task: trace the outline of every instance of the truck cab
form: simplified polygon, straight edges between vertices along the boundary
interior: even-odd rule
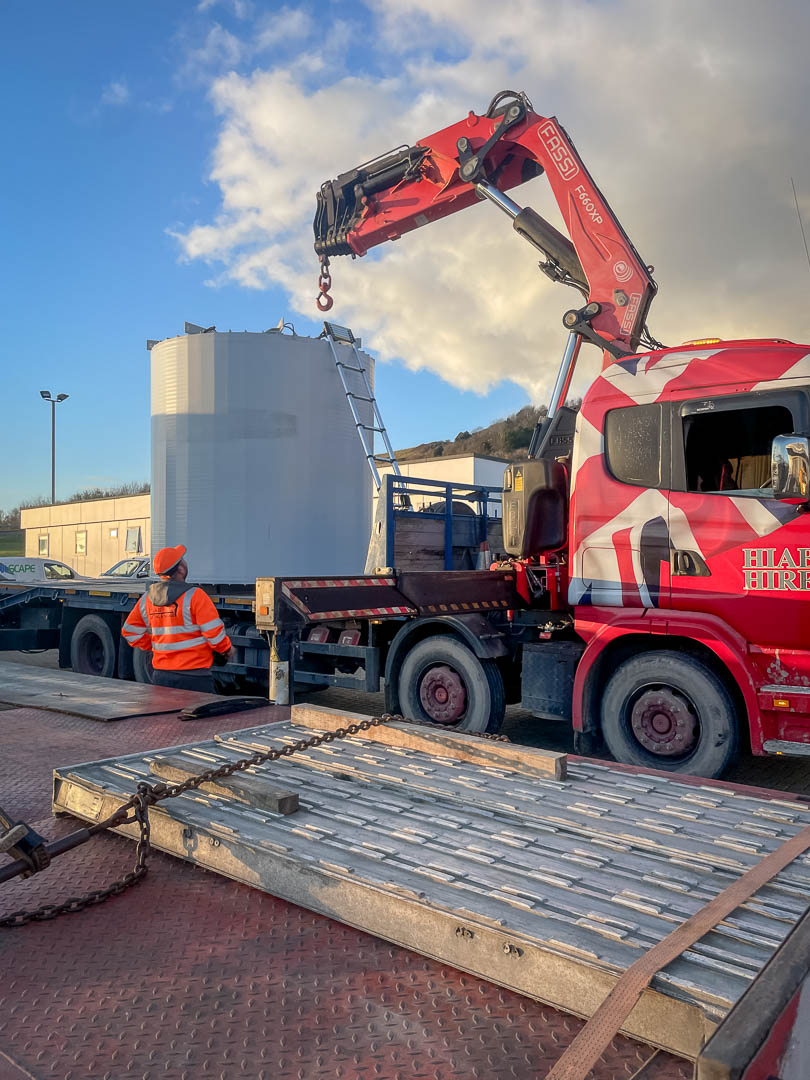
[[[671,768],[691,761],[692,771],[715,776],[733,756],[746,718],[753,752],[810,753],[810,646],[806,596],[810,583],[810,526],[805,497],[791,498],[773,490],[772,455],[775,440],[810,433],[810,349],[786,341],[760,340],[710,343],[630,356],[607,367],[589,389],[580,411],[572,466],[569,601],[584,648],[573,694],[575,728],[603,734],[614,755],[637,764]],[[588,692],[588,683],[601,688],[601,702]]]

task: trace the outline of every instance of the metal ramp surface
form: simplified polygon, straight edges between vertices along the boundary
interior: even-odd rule
[[[223,701],[220,696],[80,674],[71,671],[46,669],[0,660],[0,703],[49,710],[101,721],[111,721],[130,717],[168,714],[211,701]]]
[[[627,966],[764,856],[810,822],[810,808],[794,801],[760,798],[721,784],[680,783],[661,774],[629,772],[591,761],[570,762],[565,780],[542,774],[542,751],[516,748],[511,762],[483,765],[382,742],[386,729],[378,729],[377,739],[345,738],[248,771],[248,775],[299,795],[300,810],[284,816],[216,792],[189,793],[151,809],[153,844],[165,851],[577,1015],[591,1016]],[[800,857],[654,979],[622,1030],[654,1045],[692,1059],[810,905],[810,858]],[[90,821],[101,819],[133,792],[137,781],[158,779],[150,767],[161,750],[55,770],[53,808]],[[228,733],[177,750],[196,772],[271,747],[283,747],[310,735],[318,710],[308,708],[310,728],[286,723]]]

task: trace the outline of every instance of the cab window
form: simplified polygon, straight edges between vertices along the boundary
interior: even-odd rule
[[[659,488],[668,486],[667,459],[665,452],[666,432],[665,415],[662,405],[654,403],[615,409],[607,413],[605,421],[605,453],[608,469],[615,478],[624,483],[647,488]]]
[[[790,394],[781,394],[776,398],[760,397],[743,402],[738,394],[734,399],[708,399],[702,402],[691,402],[682,408],[682,421],[684,464],[684,489],[688,491],[716,494],[767,497],[771,492],[771,447],[774,437],[803,429],[805,407],[799,395],[791,408]]]

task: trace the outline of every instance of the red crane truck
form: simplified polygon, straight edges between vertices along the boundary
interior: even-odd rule
[[[319,307],[331,307],[329,257],[364,254],[371,247],[485,199],[512,217],[514,229],[543,253],[541,271],[581,292],[584,303],[563,315],[569,337],[546,419],[535,434],[528,460],[506,468],[503,498],[505,558],[488,572],[389,573],[346,581],[259,580],[256,625],[275,634],[277,657],[292,659],[298,680],[346,669],[339,642],[351,642],[351,662],[385,678],[388,709],[460,729],[497,731],[507,701],[519,702],[540,717],[571,720],[578,752],[590,753],[600,739],[621,762],[714,777],[726,770],[747,732],[753,753],[810,754],[810,650],[807,595],[810,584],[810,519],[807,515],[810,467],[810,347],[779,339],[693,341],[668,349],[650,337],[645,320],[657,286],[557,120],[537,115],[525,95],[504,90],[485,111],[325,183],[319,192],[314,234],[321,265]],[[569,234],[569,240],[531,209],[514,203],[504,191],[545,172]],[[605,361],[576,414],[564,404],[582,342],[598,345]]]

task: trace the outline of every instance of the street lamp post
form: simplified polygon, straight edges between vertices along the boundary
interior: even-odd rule
[[[52,411],[51,436],[51,504],[55,504],[55,405],[67,399],[69,394],[58,394],[56,398],[52,398],[50,391],[41,390],[40,393],[42,399],[50,403]]]

